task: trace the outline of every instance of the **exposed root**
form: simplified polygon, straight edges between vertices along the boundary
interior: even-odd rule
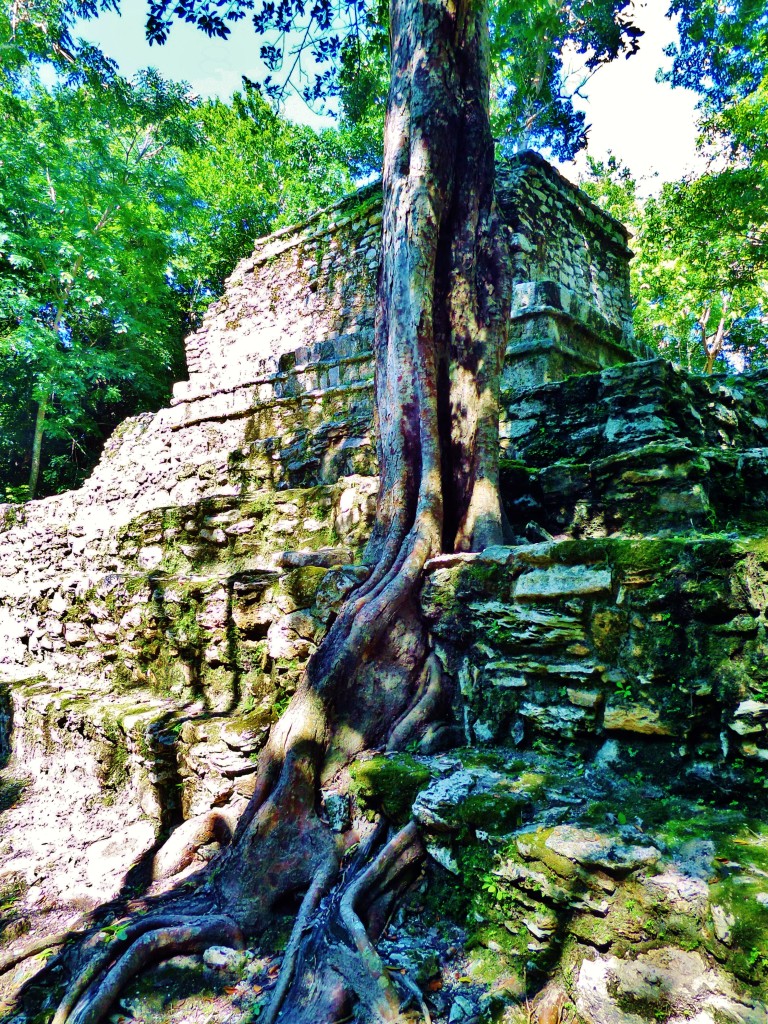
[[[352,998],[358,1000],[365,1012],[365,1019],[383,1024],[404,1024],[400,995],[372,942],[382,931],[395,898],[417,873],[425,852],[415,825],[411,823],[389,842],[371,862],[371,854],[384,830],[379,829],[359,853],[350,869],[352,881],[341,882],[320,905],[300,945],[296,958],[295,979],[288,992],[280,1016],[273,1001],[269,1021],[284,1020],[293,1024],[312,1024],[337,1020],[350,1011]]]
[[[153,863],[153,881],[164,879],[177,873],[190,864],[201,847],[213,841],[217,841],[223,846],[230,843],[245,803],[243,801],[226,810],[212,809],[185,821],[177,827],[155,856]]]
[[[411,822],[395,836],[345,892],[339,905],[339,916],[353,942],[358,956],[348,957],[345,951],[338,965],[346,980],[374,1018],[387,1024],[401,1020],[400,999],[383,962],[374,947],[358,912],[358,905],[365,895],[369,906],[375,903],[386,891],[395,886],[399,877],[423,859],[424,851],[415,823]],[[342,951],[343,947],[338,947],[337,953]]]
[[[413,703],[393,730],[385,748],[390,751],[402,750],[406,746],[413,736],[422,732],[426,723],[433,718],[443,695],[442,676],[442,667],[435,653],[430,653],[425,662],[419,686]]]
[[[0,958],[0,975],[6,973],[23,961],[44,951],[64,944],[71,939],[83,934],[88,930],[87,923],[88,919],[86,915],[80,915],[71,925],[68,929],[46,936],[41,937],[29,943],[17,951],[9,951]]]
[[[153,960],[186,952],[197,952],[213,944],[242,948],[243,942],[240,930],[229,918],[221,916],[196,918],[185,918],[179,915],[148,917],[126,927],[124,936],[115,940],[96,954],[72,983],[58,1007],[51,1024],[96,1024],[104,1015],[125,985],[144,966]],[[126,950],[99,982],[99,977],[122,950]]]
[[[422,1015],[424,1019],[424,1024],[432,1024],[431,1015],[421,992],[415,982],[406,975],[401,975],[398,980],[398,984],[402,985],[408,989],[412,994],[416,1000],[421,1010]]]
[[[301,943],[311,918],[323,897],[325,896],[338,872],[338,861],[334,858],[330,858],[317,872],[314,879],[301,904],[285,953],[280,973],[269,1003],[262,1017],[263,1024],[273,1024],[279,1013],[295,975]]]

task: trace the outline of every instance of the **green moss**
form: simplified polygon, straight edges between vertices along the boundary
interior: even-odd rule
[[[319,587],[328,570],[317,566],[305,566],[293,570],[285,575],[281,581],[281,589],[292,598],[298,608],[307,608],[312,604]]]
[[[107,761],[105,770],[102,775],[102,782],[106,788],[113,790],[121,788],[128,781],[128,752],[125,744],[115,744]]]
[[[458,816],[461,823],[473,828],[480,828],[492,834],[505,834],[520,826],[522,822],[522,813],[525,802],[516,792],[506,794],[495,791],[491,793],[470,795],[458,806]]]
[[[355,762],[350,769],[351,782],[350,791],[364,809],[383,812],[387,817],[396,822],[401,822],[407,819],[416,796],[429,782],[432,776],[430,770],[408,754],[399,754],[393,757],[378,756],[368,760]]]

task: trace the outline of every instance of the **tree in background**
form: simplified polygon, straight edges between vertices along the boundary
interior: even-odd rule
[[[183,338],[222,287],[235,262],[251,251],[254,238],[346,193],[352,186],[336,133],[289,125],[250,86],[229,105],[194,100],[186,85],[167,82],[154,71],[144,71],[129,83],[94,46],[82,52],[53,18],[59,8],[2,4],[0,26],[6,59],[0,81],[0,486],[8,496],[30,496],[77,485],[94,463],[104,438],[124,416],[164,404],[173,381],[184,375]],[[60,69],[55,86],[43,87],[36,71],[42,62]]]
[[[523,4],[518,0],[496,0],[491,20],[492,88],[492,125],[502,153],[509,154],[530,148],[547,150],[560,160],[571,160],[586,144],[586,115],[574,107],[573,100],[598,68],[621,55],[629,57],[637,51],[642,33],[631,21],[631,3],[613,0],[573,0],[563,3],[546,0]]]
[[[494,0],[490,15],[490,112],[492,132],[500,155],[507,156],[531,148],[547,152],[561,160],[571,160],[586,144],[586,115],[574,107],[574,99],[597,68],[621,55],[628,57],[636,52],[642,32],[631,22],[631,0],[574,0],[565,4],[555,0]],[[389,39],[386,31],[387,13],[378,8],[368,15],[366,38],[350,37],[342,48],[339,78],[334,84],[340,94],[341,128],[349,133],[348,147],[358,154],[359,169],[366,173],[381,168],[385,100],[389,79]]]
[[[302,220],[310,211],[329,204],[354,189],[345,142],[336,129],[317,132],[306,126],[293,124],[278,116],[255,85],[244,78],[242,93],[236,93],[230,104],[213,99],[197,105],[194,116],[203,140],[202,144],[185,149],[178,157],[178,172],[188,187],[190,200],[178,225],[175,251],[172,263],[174,283],[189,295],[191,324],[214,296],[221,295],[226,278],[238,260],[251,252],[254,240],[279,227]]]
[[[735,371],[764,363],[768,354],[768,264],[760,182],[754,168],[730,169],[663,185],[658,195],[641,199],[632,173],[611,155],[606,161],[589,160],[587,177],[580,184],[596,202],[630,228],[635,257],[631,265],[631,289],[634,305],[635,335],[665,356],[688,370],[710,373],[718,366]]]
[[[183,87],[166,83],[153,73],[145,73],[129,84],[119,79],[46,89],[31,81],[26,97],[4,97],[6,110],[0,137],[0,158],[5,172],[0,190],[0,249],[5,287],[0,312],[3,369],[18,374],[23,365],[27,378],[27,400],[21,408],[35,407],[28,494],[37,491],[44,435],[77,445],[96,428],[93,418],[96,408],[113,402],[142,407],[163,401],[169,376],[182,368],[180,331],[165,277],[171,251],[170,234],[175,212],[184,200],[184,186],[173,165],[173,151],[192,144],[195,136]]]
[[[631,227],[636,255],[632,268],[636,334],[685,368],[711,373],[717,367],[733,371],[765,363],[768,358],[768,88],[768,15],[763,4],[749,0],[726,4],[713,0],[681,0],[672,4],[670,13],[679,16],[679,42],[666,52],[673,58],[672,69],[660,76],[674,85],[695,89],[701,97],[699,153],[708,160],[705,173],[663,186],[659,195],[640,202],[632,177],[614,160],[592,162],[585,188],[602,204]]]

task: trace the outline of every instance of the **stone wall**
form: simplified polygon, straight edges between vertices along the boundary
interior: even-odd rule
[[[631,255],[626,228],[605,213],[537,154],[526,152],[499,170],[497,195],[506,220],[512,231],[515,272],[509,343],[505,360],[504,387],[508,392],[627,361],[633,356],[646,358],[652,354],[633,337],[628,265]]]

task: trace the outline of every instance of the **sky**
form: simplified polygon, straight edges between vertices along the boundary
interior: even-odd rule
[[[663,53],[664,46],[676,39],[675,24],[664,16],[670,0],[635,0],[635,22],[646,31],[640,42],[640,51],[629,59],[620,59],[600,68],[582,91],[587,99],[576,101],[586,112],[590,125],[588,153],[602,160],[610,150],[628,166],[640,183],[640,194],[655,193],[663,181],[677,179],[695,167],[696,94],[655,81],[657,69],[670,63]],[[129,76],[141,67],[154,66],[168,78],[188,81],[197,94],[227,99],[240,87],[242,74],[258,81],[266,73],[258,58],[259,41],[248,19],[234,25],[229,40],[212,40],[190,25],[175,23],[165,46],[148,46],[144,34],[147,0],[123,0],[123,15],[106,14],[93,21],[81,23],[79,34],[95,43],[118,62],[122,73]],[[319,121],[297,96],[286,103],[286,116],[318,126]],[[583,154],[575,164],[560,165],[564,173],[574,180],[587,163]]]

